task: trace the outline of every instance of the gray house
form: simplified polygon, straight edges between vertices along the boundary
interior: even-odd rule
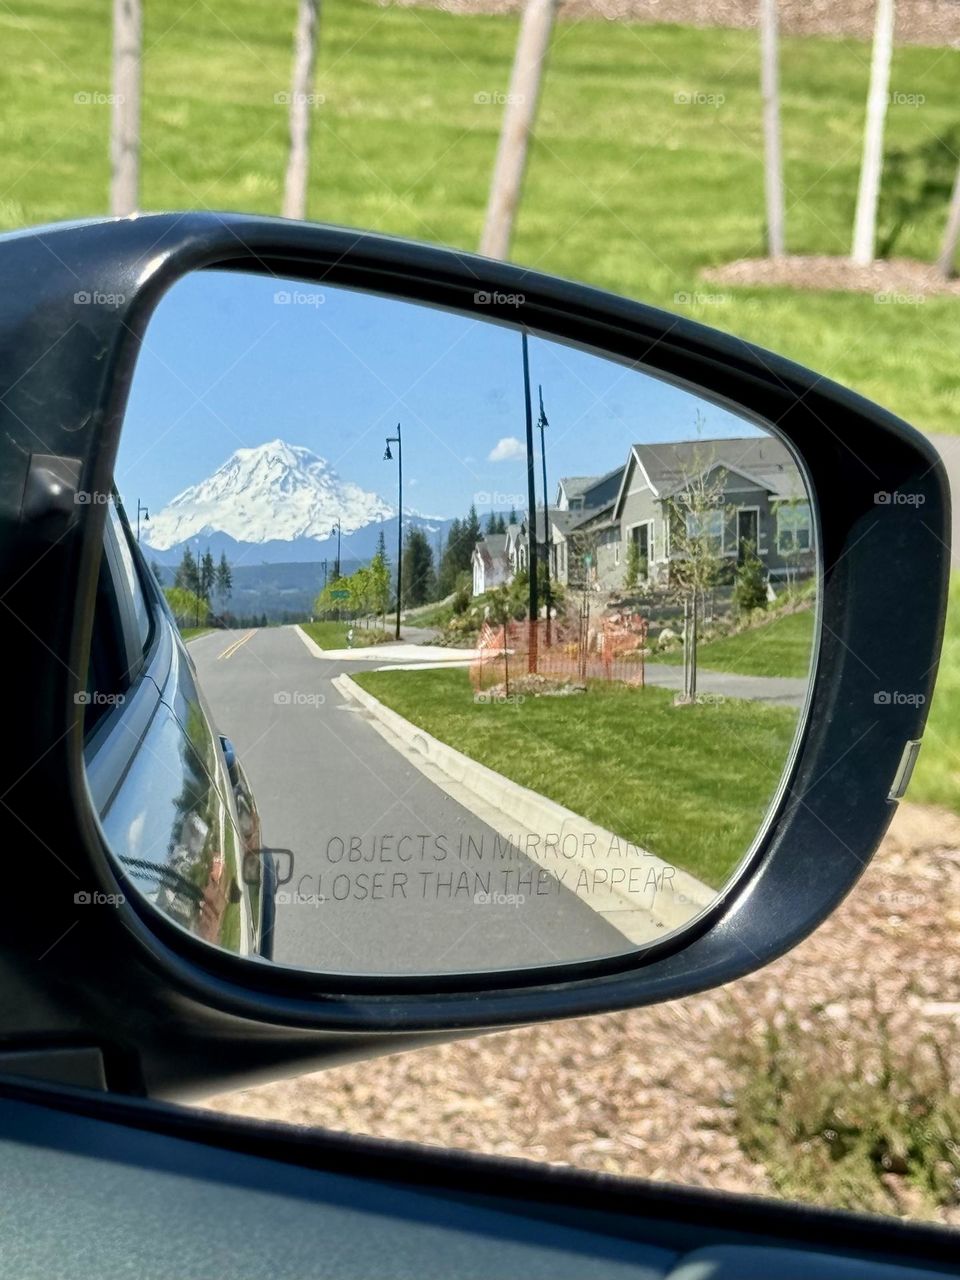
[[[636,542],[645,576],[656,581],[668,578],[671,559],[678,555],[684,536],[708,537],[717,554],[736,566],[751,545],[772,579],[809,573],[813,566],[813,534],[812,515],[803,479],[785,445],[769,435],[633,445],[611,513],[622,564],[630,541]],[[612,539],[605,552],[598,553],[598,571],[606,578],[612,576],[617,550]],[[683,509],[690,504],[700,509],[696,516]]]
[[[555,503],[546,514],[551,577],[567,587],[615,592],[624,588],[632,542],[637,548],[641,582],[667,584],[672,563],[682,557],[692,538],[705,539],[721,562],[727,561],[731,572],[752,546],[772,581],[809,575],[814,566],[812,514],[803,479],[786,446],[770,435],[632,445],[626,464],[600,475],[565,477],[559,481]],[[474,590],[476,594],[526,568],[528,547],[526,516],[523,522],[478,543],[474,563]],[[537,510],[537,540],[544,541],[544,512]],[[491,551],[496,564],[486,562]]]
[[[555,579],[567,586],[578,587],[592,581],[602,587],[604,583],[598,575],[598,542],[611,545],[619,539],[608,528],[626,467],[620,466],[599,476],[564,477],[559,482],[555,506],[549,511],[551,572]],[[607,559],[619,565],[620,557],[611,551]]]
[[[474,547],[471,561],[473,594],[478,595],[510,581],[514,572],[508,547],[508,534],[487,534],[478,540]]]

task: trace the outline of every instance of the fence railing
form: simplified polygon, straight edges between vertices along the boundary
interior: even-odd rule
[[[641,686],[645,685],[645,667],[648,623],[640,614],[624,614],[592,620],[587,606],[572,618],[530,621],[511,620],[503,624],[485,620],[478,637],[477,656],[470,668],[471,683],[476,690],[509,684],[510,680],[534,674],[562,682],[584,682],[588,680],[609,680]]]

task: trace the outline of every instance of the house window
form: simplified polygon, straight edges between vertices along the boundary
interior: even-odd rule
[[[812,543],[812,517],[810,504],[804,502],[779,506],[777,513],[777,548],[781,556],[810,550]]]
[[[621,558],[621,544],[618,537],[614,545],[614,564],[619,566]]]
[[[687,512],[685,517],[687,538],[691,540],[703,540],[711,551],[721,552],[723,542],[723,516],[721,508],[717,507],[704,512]]]

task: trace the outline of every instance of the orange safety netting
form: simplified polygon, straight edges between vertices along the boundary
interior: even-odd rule
[[[648,622],[640,614],[620,614],[591,620],[587,612],[571,619],[541,619],[536,622],[512,620],[503,625],[485,621],[478,636],[477,656],[470,666],[470,678],[475,689],[484,689],[530,674],[537,674],[551,679],[580,682],[590,679],[601,679],[643,685],[645,680],[645,654]]]

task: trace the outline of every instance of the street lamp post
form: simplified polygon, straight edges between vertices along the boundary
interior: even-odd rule
[[[395,637],[398,642],[401,636],[401,591],[402,569],[402,448],[401,425],[398,421],[396,437],[386,437],[386,446],[383,460],[392,461],[391,444],[397,444],[398,478],[398,509],[397,560],[396,614]]]
[[[337,535],[337,555],[335,563],[334,580],[339,580],[341,576],[341,519],[339,516],[335,527],[335,531]],[[334,531],[332,529],[331,536]]]
[[[538,591],[535,475],[532,408],[530,398],[528,338],[525,328],[522,332],[522,354],[526,439],[528,503],[529,512],[528,539],[529,619],[528,671],[535,674],[538,665],[537,657]]]
[[[546,611],[546,641],[548,648],[551,641],[551,609],[552,605],[550,579],[551,570],[550,559],[550,547],[551,543],[549,531],[548,508],[547,471],[545,451],[545,429],[549,424],[544,408],[542,390],[542,385],[538,385],[539,407],[538,425],[540,432],[544,504],[544,552],[545,576],[544,591]]]
[[[140,502],[138,497],[137,505],[136,541],[140,543],[141,523],[141,513],[145,523],[149,522],[149,513],[147,507]]]

